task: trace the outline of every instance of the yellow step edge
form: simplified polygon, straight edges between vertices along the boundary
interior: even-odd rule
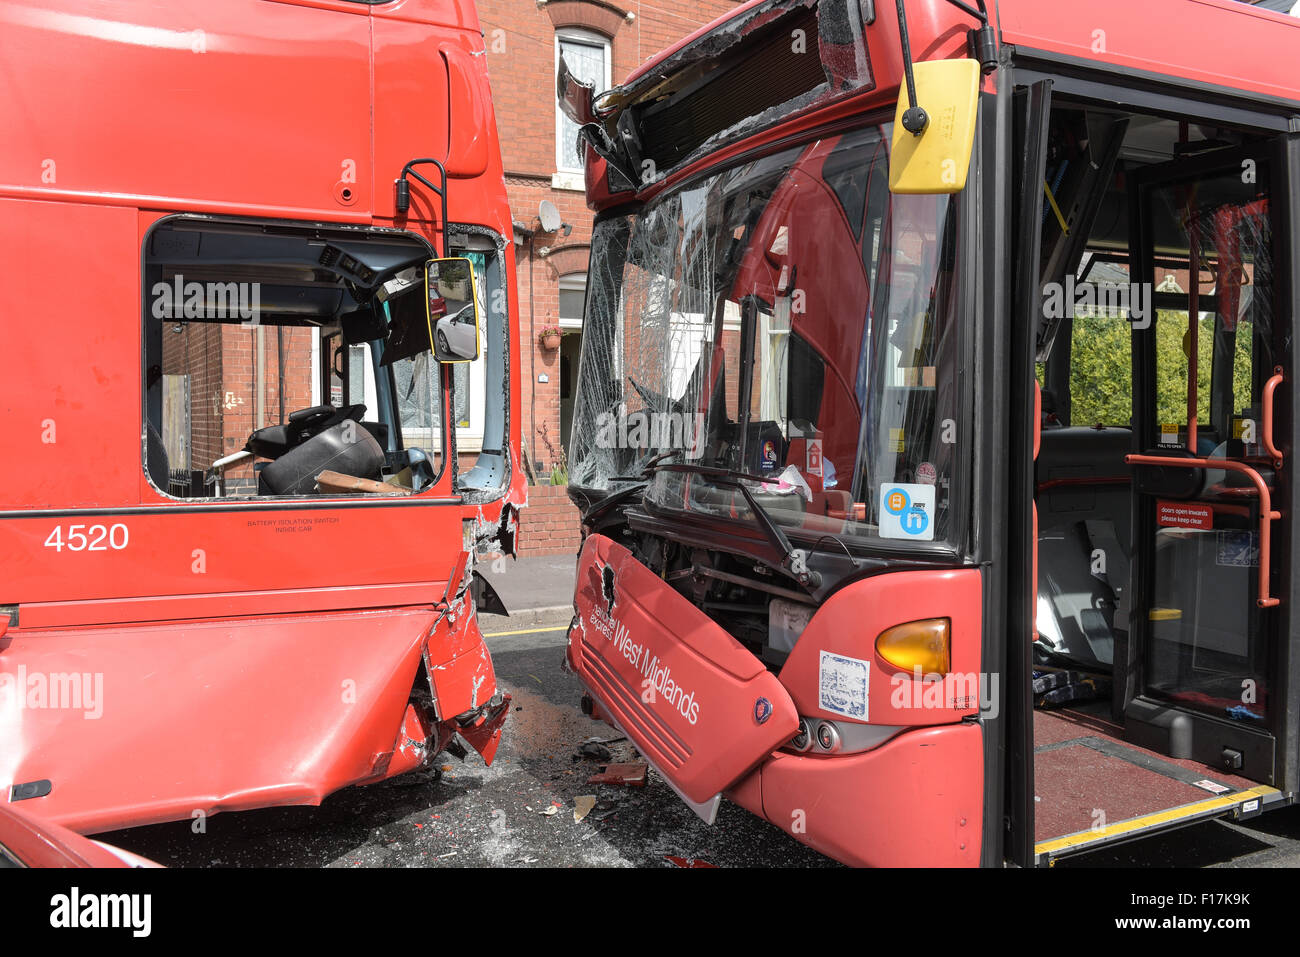
[[[1261,798],[1281,793],[1277,788],[1261,785],[1230,795],[1225,795],[1183,806],[1134,818],[1101,828],[1035,844],[1035,856],[1067,848],[1075,847],[1177,820],[1192,817],[1237,805],[1254,797]]]

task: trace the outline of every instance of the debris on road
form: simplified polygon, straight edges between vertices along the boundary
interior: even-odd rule
[[[595,760],[599,762],[608,762],[612,760],[612,753],[608,747],[597,741],[587,741],[580,746],[578,754],[575,758],[575,760],[580,757]]]
[[[588,778],[588,784],[603,784],[644,787],[647,779],[647,765],[643,762],[632,762],[630,763],[612,763],[607,765],[599,772]]]
[[[594,807],[597,799],[595,795],[580,795],[574,798],[574,823],[582,821]]]
[[[669,855],[664,858],[676,866],[683,868],[716,868],[716,866],[700,859],[682,857]]]

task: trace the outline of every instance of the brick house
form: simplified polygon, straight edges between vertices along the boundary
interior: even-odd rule
[[[577,373],[592,215],[585,203],[581,165],[575,146],[576,127],[557,111],[554,76],[561,52],[574,75],[594,82],[598,92],[625,79],[642,61],[734,8],[734,0],[657,0],[653,4],[630,0],[477,0],[516,236],[516,264],[522,328],[523,440],[537,481],[547,481],[568,445],[574,382]],[[520,538],[521,555],[562,554],[577,551],[577,515],[562,487],[532,486]],[[558,350],[544,349],[538,335],[548,325],[564,330]],[[545,200],[557,210],[562,225],[547,232],[538,213]]]

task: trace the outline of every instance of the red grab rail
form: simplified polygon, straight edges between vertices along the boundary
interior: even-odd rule
[[[1275,447],[1273,437],[1273,418],[1274,394],[1277,388],[1284,380],[1281,366],[1275,366],[1274,373],[1265,383],[1262,394],[1262,403],[1261,444],[1272,459],[1275,468],[1281,469],[1283,462],[1283,453]]]
[[[1272,508],[1270,490],[1257,471],[1247,464],[1228,459],[1181,458],[1135,454],[1127,454],[1125,460],[1127,464],[1186,468],[1217,469],[1237,472],[1247,476],[1254,485],[1260,501],[1259,558],[1259,595],[1256,603],[1262,608],[1274,607],[1280,604],[1279,599],[1272,597],[1269,593],[1271,529],[1271,521],[1281,519],[1281,514]],[[1265,403],[1266,420],[1271,427],[1270,402]],[[1268,426],[1264,431],[1268,436]]]

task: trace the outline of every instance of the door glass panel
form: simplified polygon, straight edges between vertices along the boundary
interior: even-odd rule
[[[1272,482],[1259,442],[1261,388],[1272,372],[1272,250],[1265,180],[1245,182],[1239,169],[1228,168],[1211,176],[1151,188],[1146,198],[1153,263],[1154,421],[1147,423],[1148,445],[1199,457],[1245,462]],[[1195,470],[1197,491],[1189,497],[1157,498],[1145,661],[1146,691],[1187,707],[1262,726],[1268,715],[1267,667],[1271,613],[1258,608],[1260,499],[1249,477],[1231,469]]]
[[[1163,447],[1187,448],[1189,399],[1188,388],[1190,363],[1189,346],[1189,312],[1185,309],[1158,309],[1154,323],[1156,360],[1155,401],[1156,420],[1147,443]],[[1198,431],[1197,454],[1210,455],[1218,445],[1209,414],[1210,392],[1210,364],[1208,359],[1213,341],[1214,315],[1201,311],[1197,329],[1198,382],[1196,398]],[[1186,267],[1180,271],[1186,275]]]

